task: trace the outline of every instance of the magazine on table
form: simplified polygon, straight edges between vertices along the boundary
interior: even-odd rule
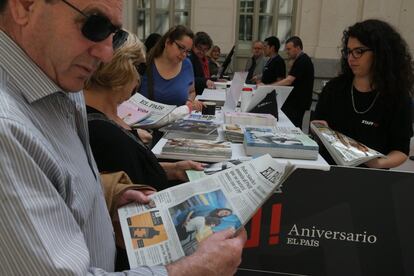
[[[191,160],[205,162],[218,162],[231,159],[232,153],[231,143],[224,141],[217,141],[197,139],[174,138],[172,139],[168,139],[164,146],[163,146],[160,158],[170,159],[185,160]]]
[[[348,166],[357,166],[375,158],[384,157],[382,153],[370,148],[354,139],[343,134],[328,127],[324,124],[317,122],[311,122],[311,128],[312,132],[316,135],[323,144],[337,165]]]
[[[143,265],[167,264],[189,255],[195,251],[202,240],[214,233],[231,227],[238,229],[247,222],[291,173],[294,168],[290,163],[280,164],[268,155],[258,158],[206,177],[169,188],[151,195],[151,202],[145,206],[135,203],[122,207],[118,211],[129,262],[131,268]]]
[[[276,119],[273,115],[269,114],[252,113],[242,112],[224,112],[224,123],[227,124],[253,125],[271,126],[275,126],[277,122]]]
[[[198,113],[192,113],[190,114],[183,119],[186,120],[191,121],[206,122],[215,122],[216,120],[216,116],[214,115],[206,115]]]
[[[216,140],[218,136],[217,128],[220,126],[210,121],[201,121],[189,120],[181,119],[159,129],[161,131],[166,133],[164,138],[168,139],[179,138],[195,139],[212,140]]]
[[[244,142],[243,142],[247,155],[254,156],[268,153],[274,157],[284,158],[316,160],[318,156],[318,151],[319,149],[318,144],[307,135],[302,132],[298,127],[284,127],[246,126],[244,129]]]
[[[145,128],[149,128],[154,127],[158,124],[173,111],[177,107],[174,105],[168,105],[149,100],[149,99],[138,93],[136,93],[129,99],[118,107],[118,115],[128,124],[133,127]],[[140,114],[145,114],[145,116]]]

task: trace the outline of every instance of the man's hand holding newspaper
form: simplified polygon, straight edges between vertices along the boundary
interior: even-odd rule
[[[180,275],[232,275],[240,262],[240,258],[243,245],[246,240],[246,234],[243,227],[261,206],[292,172],[294,167],[290,163],[284,164],[279,163],[268,155],[260,157],[204,178],[178,185],[151,195],[149,204],[130,204],[118,210],[121,226],[129,261],[131,268],[144,265],[151,266],[163,264],[173,276],[178,271]]]
[[[177,275],[218,275],[222,276],[227,275],[234,275],[241,262],[241,258],[242,250],[247,238],[246,232],[243,227],[241,230],[236,232],[234,228],[231,228],[215,233],[200,243],[199,247],[195,253],[167,266],[168,273],[172,276]]]

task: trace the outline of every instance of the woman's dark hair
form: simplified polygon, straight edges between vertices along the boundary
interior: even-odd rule
[[[147,59],[147,63],[148,65],[153,63],[154,59],[162,55],[163,52],[165,47],[165,44],[168,40],[171,44],[172,43],[176,40],[178,40],[186,36],[190,37],[192,40],[194,37],[194,35],[192,31],[188,28],[182,25],[177,25],[177,26],[170,28],[158,41],[150,52]]]
[[[4,11],[7,4],[7,0],[0,0],[0,13],[2,13]]]
[[[212,47],[213,43],[212,39],[211,38],[206,32],[200,31],[195,34],[194,41],[194,46],[204,45],[208,46],[209,50]]]
[[[221,217],[217,214],[221,211],[224,210],[231,212],[229,213],[232,213],[232,210],[228,208],[218,208],[210,212],[208,216],[212,217],[216,217],[220,218]]]
[[[156,44],[161,38],[162,36],[160,34],[156,33],[151,33],[146,39],[144,43],[146,50],[147,55],[150,51]]]
[[[414,78],[413,71],[412,58],[405,40],[401,36],[391,25],[383,21],[374,19],[371,19],[356,23],[343,32],[342,45],[342,49],[346,51],[349,38],[356,38],[360,42],[373,51],[374,59],[372,67],[372,85],[376,88],[378,92],[384,95],[413,95],[413,90]],[[352,78],[353,74],[351,69],[348,64],[347,57],[341,57],[341,63],[342,75],[346,77]]]
[[[205,218],[205,225],[212,226],[210,225],[214,225],[217,226],[221,224],[221,219],[217,217],[214,217],[208,216],[206,217]]]

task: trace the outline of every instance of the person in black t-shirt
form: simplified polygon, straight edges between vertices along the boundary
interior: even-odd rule
[[[309,56],[303,52],[303,45],[301,39],[296,36],[287,39],[285,48],[289,59],[295,60],[289,72],[287,77],[275,83],[275,85],[289,86],[293,86],[293,89],[281,109],[287,116],[291,120],[294,125],[301,128],[302,126],[302,120],[306,110],[310,109],[312,99],[314,76],[314,66]]]
[[[411,56],[404,40],[388,23],[378,20],[368,20],[354,24],[345,31],[342,42],[341,74],[329,82],[324,88],[320,96],[315,112],[315,119],[344,134],[386,155],[386,158],[379,158],[368,161],[363,165],[374,168],[390,168],[398,166],[406,160],[409,153],[410,138],[413,134],[411,111],[411,97],[413,92],[414,76]]]
[[[264,67],[262,75],[261,82],[258,83],[259,85],[264,84],[270,84],[279,80],[283,79],[286,75],[286,68],[285,63],[278,53],[280,46],[280,42],[278,38],[274,36],[270,36],[264,40],[264,52],[265,56],[269,58]]]

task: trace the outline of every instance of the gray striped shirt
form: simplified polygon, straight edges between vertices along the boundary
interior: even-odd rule
[[[115,248],[113,230],[99,181],[99,177],[89,144],[84,98],[82,93],[66,93],[44,74],[22,50],[5,33],[0,31],[0,214],[1,218],[0,231],[0,275],[83,275],[90,274],[103,275],[114,270]],[[150,268],[144,267],[129,271],[129,275],[166,275],[164,266]]]

